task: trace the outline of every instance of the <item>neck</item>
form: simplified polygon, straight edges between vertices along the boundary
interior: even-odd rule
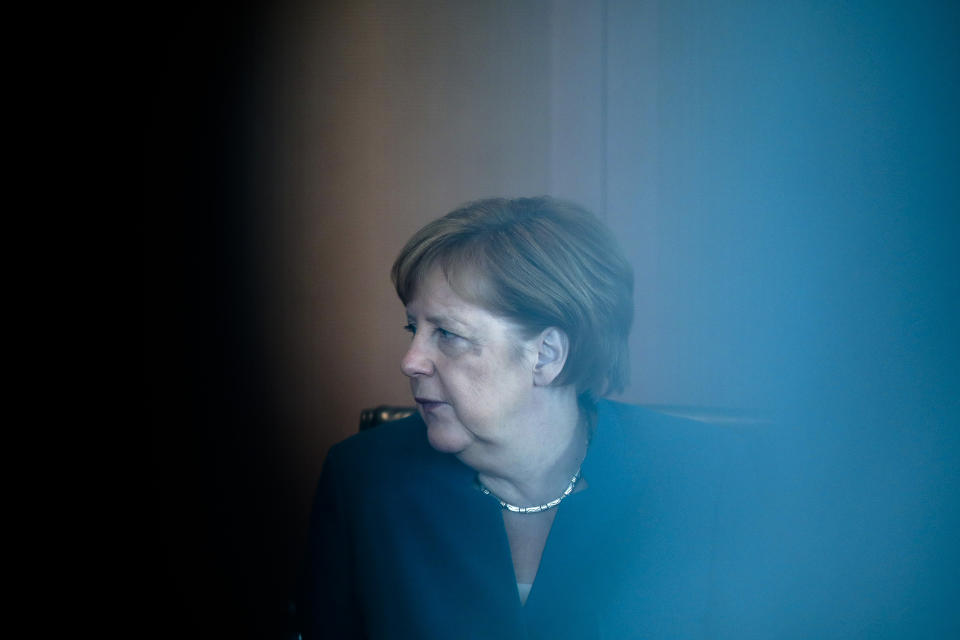
[[[500,455],[493,457],[491,462],[482,466],[476,465],[480,482],[501,499],[512,504],[525,506],[545,503],[558,497],[568,487],[572,475],[577,471],[585,456],[588,436],[586,422],[581,417],[573,388],[549,388],[548,401],[537,407],[536,418],[529,421],[532,438],[520,443],[505,443],[501,446]]]

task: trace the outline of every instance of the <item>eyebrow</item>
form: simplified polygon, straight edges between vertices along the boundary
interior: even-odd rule
[[[427,321],[435,325],[444,325],[448,326],[453,325],[465,328],[469,328],[471,326],[454,317],[445,315],[438,315],[436,316],[427,316]]]
[[[438,326],[450,326],[452,325],[466,329],[473,329],[472,325],[466,323],[451,316],[443,315],[431,315],[425,317],[425,320],[431,324]],[[407,312],[407,318],[409,322],[415,320],[414,316]]]

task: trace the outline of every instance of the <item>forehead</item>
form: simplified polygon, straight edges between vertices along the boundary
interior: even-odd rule
[[[504,329],[515,329],[514,324],[508,320],[492,313],[480,305],[461,296],[454,288],[441,268],[435,265],[421,278],[412,298],[406,307],[408,316],[425,319],[429,321],[446,321],[477,329],[495,326]]]
[[[424,275],[420,277],[413,295],[406,307],[408,312],[427,313],[450,312],[455,311],[463,313],[476,313],[480,314],[489,313],[485,309],[473,302],[465,299],[452,287],[446,275],[439,266],[433,266]]]

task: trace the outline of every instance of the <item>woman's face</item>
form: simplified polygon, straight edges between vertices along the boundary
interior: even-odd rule
[[[412,392],[425,423],[430,444],[439,451],[458,454],[465,463],[480,462],[476,457],[503,447],[521,447],[526,419],[532,409],[536,352],[533,342],[521,339],[516,325],[461,298],[450,286],[441,269],[434,267],[420,283],[414,297],[406,307],[408,328],[413,335],[412,342],[401,363],[401,369],[410,379]]]

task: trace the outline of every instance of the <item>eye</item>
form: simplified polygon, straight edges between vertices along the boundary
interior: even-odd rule
[[[441,340],[450,341],[457,338],[461,338],[458,335],[442,328],[438,327],[435,331]]]
[[[404,324],[403,329],[412,335],[416,335],[416,325],[412,323],[409,323],[405,325]]]

